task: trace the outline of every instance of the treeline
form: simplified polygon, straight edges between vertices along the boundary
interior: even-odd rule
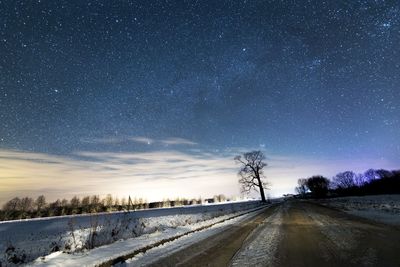
[[[304,197],[315,197],[320,198],[325,197],[366,195],[383,194],[400,194],[400,170],[389,171],[382,169],[377,170],[373,169],[369,169],[365,173],[357,174],[351,171],[347,171],[339,173],[330,179],[320,175],[316,175],[308,178],[302,178],[298,179],[298,185],[295,189],[299,196]]]
[[[59,199],[53,202],[47,202],[44,195],[39,196],[35,199],[28,197],[21,198],[17,197],[14,198],[5,203],[0,211],[0,221],[45,217],[68,215],[93,213],[121,211],[128,211],[145,209],[182,206],[217,202],[230,201],[223,195],[217,195],[209,199],[191,199],[179,198],[172,200],[168,199],[158,202],[148,202],[142,198],[123,198],[119,199],[109,194],[102,198],[101,199],[98,195],[86,196],[82,198],[75,196],[70,200],[64,199]]]

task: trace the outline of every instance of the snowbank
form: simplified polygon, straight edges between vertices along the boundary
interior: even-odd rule
[[[400,225],[400,195],[375,195],[371,196],[347,197],[342,197],[329,199],[319,200],[318,203],[339,209],[351,214],[384,223],[395,225]]]
[[[70,252],[86,250],[112,243],[119,240],[131,238],[162,231],[168,228],[190,225],[217,217],[257,207],[260,203],[256,201],[248,201],[213,205],[195,206],[135,211],[128,213],[111,213],[57,217],[16,221],[0,222],[0,265],[11,265],[29,262],[39,257],[58,251]]]
[[[44,266],[61,266],[65,267],[86,266],[100,266],[104,263],[106,267],[110,262],[120,262],[122,266],[140,266],[149,264],[164,256],[169,255],[181,249],[222,231],[228,227],[257,215],[269,206],[262,206],[251,209],[220,216],[207,220],[184,226],[179,226],[175,228],[167,228],[161,231],[159,230],[150,234],[144,234],[138,237],[122,240],[90,250],[71,254],[65,253],[55,252],[45,257],[41,257],[30,263],[30,265],[39,267]]]

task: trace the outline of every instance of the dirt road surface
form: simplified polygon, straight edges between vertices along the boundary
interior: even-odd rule
[[[310,266],[400,266],[400,229],[396,227],[378,223],[346,214],[342,212],[304,201],[290,200],[267,209],[262,213],[252,219],[231,227],[220,233],[172,254],[155,262],[150,266],[282,266]]]

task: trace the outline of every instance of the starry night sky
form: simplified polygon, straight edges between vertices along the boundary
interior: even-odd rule
[[[357,170],[359,161],[382,165],[373,167],[400,167],[400,5],[398,1],[134,1],[10,1],[0,1],[0,149],[3,160],[22,160],[27,163],[48,161],[34,157],[70,159],[76,162],[102,162],[96,155],[130,155],[136,153],[178,153],[205,160],[207,155],[229,160],[235,168],[232,155],[239,151],[262,149],[270,159],[305,159],[323,174],[324,166],[320,161],[331,162],[343,160]],[[236,187],[237,179],[233,172],[232,182]],[[293,167],[297,160],[287,164]],[[293,180],[288,188],[296,186]],[[2,191],[14,189],[11,185]]]

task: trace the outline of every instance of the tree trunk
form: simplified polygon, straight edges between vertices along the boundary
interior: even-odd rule
[[[263,186],[260,178],[259,177],[257,178],[258,182],[261,196],[261,200],[264,204],[266,201],[266,200]]]

